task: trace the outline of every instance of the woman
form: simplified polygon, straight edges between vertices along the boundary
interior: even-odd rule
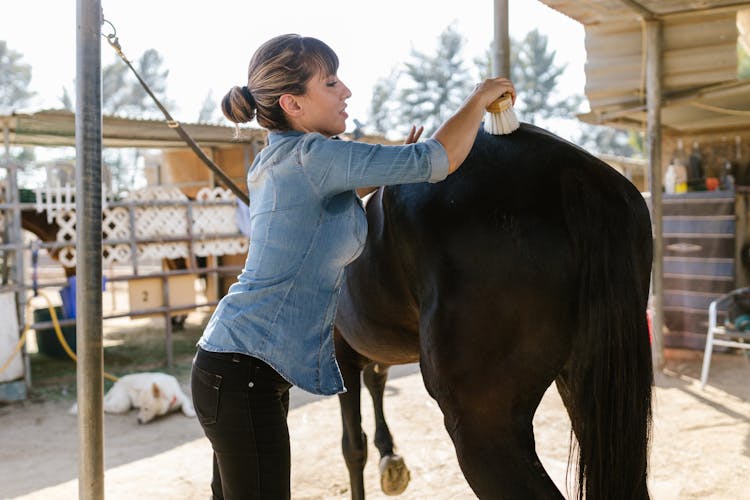
[[[291,384],[316,394],[331,395],[345,390],[334,354],[332,333],[337,299],[346,265],[358,256],[364,244],[367,228],[364,210],[355,190],[362,194],[372,190],[371,186],[442,180],[463,162],[471,147],[487,105],[506,92],[516,93],[507,79],[489,79],[478,85],[460,108],[430,139],[416,144],[421,131],[413,128],[405,146],[382,146],[330,139],[345,131],[346,103],[352,92],[337,78],[338,58],[330,48],[318,39],[284,34],[261,45],[250,61],[247,86],[234,88],[223,98],[222,109],[226,117],[237,124],[255,120],[269,131],[268,146],[258,154],[248,174],[252,240],[243,272],[217,307],[200,341],[192,372],[192,393],[199,420],[213,448],[213,499],[289,499],[290,456],[287,417]]]

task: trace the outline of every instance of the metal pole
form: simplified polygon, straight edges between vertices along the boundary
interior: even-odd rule
[[[509,27],[508,0],[495,0],[494,5],[494,35],[492,61],[492,76],[510,78],[510,48]]]
[[[163,307],[165,308],[164,314],[165,320],[165,346],[167,361],[167,366],[169,369],[173,368],[173,351],[172,328],[172,324],[171,322],[172,312],[170,308],[169,279],[169,275],[161,277]]]
[[[4,161],[4,167],[6,171],[6,176],[10,177],[11,160],[10,153],[9,125],[7,119],[3,121],[4,139],[4,148],[5,152]],[[0,284],[4,286],[9,283],[9,270],[10,266],[9,261],[10,251],[3,251],[3,255],[2,280]],[[2,238],[4,242],[11,242],[9,225],[5,223],[2,233]],[[7,213],[11,213],[12,207],[9,207]],[[5,201],[10,202],[10,199]]]
[[[16,249],[5,253],[5,260],[4,265],[7,269],[7,260],[12,251],[15,272],[14,281],[16,285],[20,287],[16,293],[16,298],[18,322],[21,329],[25,328],[26,318],[26,294],[23,288],[25,281],[22,226],[20,200],[17,175],[17,164],[11,160],[10,147],[9,127],[6,121],[4,127],[4,140],[7,182],[7,201],[12,205],[8,236],[8,240],[19,245]],[[24,345],[22,352],[24,367],[24,381],[27,390],[31,388],[31,370],[30,361]]]
[[[79,447],[79,500],[100,500],[104,498],[103,410],[103,354],[102,331],[102,214],[101,147],[102,137],[101,94],[101,55],[100,51],[102,15],[100,0],[77,0],[76,107],[75,123],[76,143],[76,269],[77,290],[76,294],[77,312],[76,316],[77,348],[77,387]]]
[[[645,24],[647,41],[646,45],[647,57],[646,63],[647,111],[647,139],[650,169],[650,186],[654,237],[652,279],[652,293],[654,316],[652,321],[653,337],[653,359],[655,369],[659,370],[663,368],[664,361],[663,350],[663,326],[664,322],[663,305],[663,239],[662,206],[661,126],[662,88],[662,23],[657,20],[647,20]]]

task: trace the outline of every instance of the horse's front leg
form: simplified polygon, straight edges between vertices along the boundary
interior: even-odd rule
[[[363,371],[364,383],[371,395],[373,403],[376,430],[374,442],[380,453],[380,460],[379,467],[381,478],[381,489],[387,495],[400,495],[407,487],[410,480],[410,472],[406,466],[404,460],[401,456],[394,453],[393,439],[385,419],[383,408],[384,391],[388,375],[389,366],[374,362],[367,365]]]
[[[345,393],[339,394],[339,398],[342,421],[342,452],[349,474],[352,500],[364,500],[365,496],[363,471],[367,458],[367,437],[361,426],[361,408],[360,404],[361,386],[360,378],[361,366],[361,358],[343,339],[336,329],[335,331],[336,357],[347,389]]]

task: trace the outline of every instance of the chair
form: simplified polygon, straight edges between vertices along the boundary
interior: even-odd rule
[[[710,303],[709,307],[708,326],[706,342],[701,373],[701,388],[705,387],[707,380],[714,346],[722,346],[731,347],[739,349],[750,350],[750,336],[750,329],[746,329],[746,325],[741,325],[740,329],[735,328],[739,323],[735,325],[721,325],[717,324],[717,316],[720,309],[723,311],[727,310],[740,295],[746,300],[750,295],[750,287],[745,287],[734,290],[718,298]]]

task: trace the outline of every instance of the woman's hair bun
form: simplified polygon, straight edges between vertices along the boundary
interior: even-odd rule
[[[222,111],[226,118],[235,123],[246,123],[252,121],[255,117],[256,104],[254,99],[247,87],[234,86],[224,97],[221,105]]]

